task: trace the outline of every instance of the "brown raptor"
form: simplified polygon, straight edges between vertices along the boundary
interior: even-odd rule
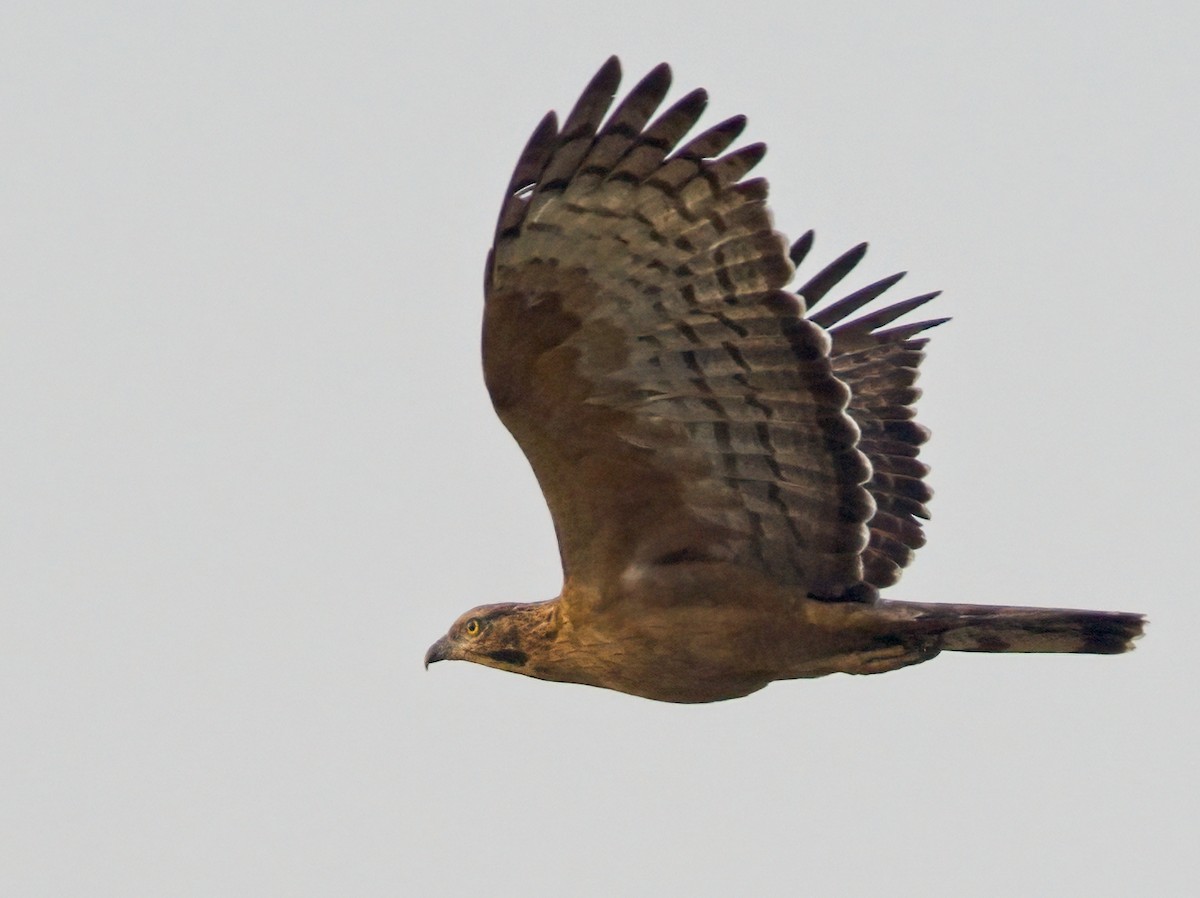
[[[811,231],[790,246],[771,226],[765,180],[745,177],[765,153],[762,143],[728,151],[746,123],[737,115],[683,142],[706,106],[706,93],[696,89],[654,118],[672,80],[667,65],[656,66],[610,113],[621,71],[614,56],[596,74],[560,128],[552,112],[542,120],[522,153],[507,189],[487,266],[483,340],[484,375],[494,406],[530,461],[552,513],[564,571],[562,594],[546,603],[484,605],[465,613],[429,650],[424,661],[466,660],[539,678],[599,686],[663,701],[706,702],[743,696],[778,680],[835,673],[877,673],[928,660],[942,651],[1121,653],[1142,633],[1143,616],[1131,613],[889,601],[878,598],[924,542],[928,468],[916,457],[929,432],[914,420],[917,372],[928,330],[946,318],[888,326],[937,295],[928,293],[852,317],[901,278],[890,276],[813,311],[864,255],[865,244],[850,250],[797,287],[787,287],[812,245]]]

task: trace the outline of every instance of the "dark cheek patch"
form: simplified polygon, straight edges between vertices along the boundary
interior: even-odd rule
[[[497,661],[515,666],[523,666],[527,663],[528,655],[524,652],[517,650],[506,649],[488,652],[487,656]]]

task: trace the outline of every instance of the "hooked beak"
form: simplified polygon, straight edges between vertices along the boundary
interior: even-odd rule
[[[429,664],[448,659],[451,646],[448,636],[443,636],[432,645],[425,654],[424,661],[424,667],[428,670]]]

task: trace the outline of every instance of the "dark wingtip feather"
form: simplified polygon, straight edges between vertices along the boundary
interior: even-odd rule
[[[736,139],[744,130],[748,121],[747,117],[743,114],[738,114],[728,118],[714,126],[713,131],[717,130],[730,135],[730,141]]]
[[[598,126],[600,118],[611,104],[619,88],[622,77],[621,67],[618,58],[614,55],[605,62],[588,83],[564,121],[563,134],[565,141],[575,137],[574,131],[587,124],[591,119]]]
[[[874,332],[881,327],[924,305],[939,295],[941,291],[937,291],[918,296],[892,304],[834,328],[833,333],[854,331],[861,333],[867,333]],[[826,312],[838,307],[840,302]]]
[[[827,329],[850,315],[882,294],[905,276],[907,272],[899,272],[860,289],[829,306],[821,311],[809,316],[812,321]]]
[[[725,151],[742,132],[746,124],[746,116],[734,116],[708,129],[691,140],[673,154],[672,158],[689,158],[696,161],[713,158]]]
[[[800,236],[791,246],[789,250],[789,257],[794,267],[798,267],[803,261],[812,247],[814,240],[815,232],[810,229]]]
[[[541,120],[528,140],[519,157],[508,185],[498,218],[495,235],[496,239],[515,233],[523,219],[528,207],[524,192],[538,183],[552,155],[558,139],[558,125],[556,113],[550,110]]]
[[[917,334],[951,321],[951,317],[941,317],[903,325],[881,331],[874,332],[872,336],[881,342],[888,341],[901,341],[906,340]]]
[[[640,88],[652,85],[656,86],[669,85],[672,79],[672,71],[670,65],[665,62],[660,62],[649,71],[638,84],[639,89]],[[617,59],[615,55],[612,59]]]
[[[537,125],[520,154],[506,193],[510,195],[536,182],[553,149],[558,132],[557,114],[553,110],[546,113]]]
[[[694,120],[698,119],[705,109],[709,100],[707,91],[703,88],[698,88],[691,91],[678,101],[668,110],[667,114],[683,114]]]
[[[609,57],[595,74],[582,94],[586,95],[594,92],[607,91],[611,90],[614,94],[619,85],[622,75],[621,65],[618,56],[614,54]]]
[[[766,143],[762,142],[756,142],[743,147],[735,152],[739,155],[746,159],[749,167],[753,168],[766,156],[768,148]]]
[[[630,91],[626,98],[625,103],[631,102],[640,97],[648,97],[653,99],[652,106],[657,107],[669,89],[672,82],[672,70],[666,62],[659,64],[649,71]]]
[[[820,271],[796,292],[804,297],[807,308],[812,308],[861,261],[868,249],[868,244],[864,241],[848,250]]]
[[[767,148],[765,143],[758,142],[745,146],[725,155],[715,162],[710,164],[710,170],[720,175],[723,182],[732,183],[759,164],[766,154]],[[735,177],[731,178],[725,176],[726,170],[734,172]]]

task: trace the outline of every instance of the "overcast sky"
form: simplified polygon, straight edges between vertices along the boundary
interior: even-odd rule
[[[1185,895],[1197,882],[1197,504],[1196,251],[1200,236],[1198,12],[1194,3],[606,2],[207,3],[5,3],[0,12],[0,416],[0,894],[16,896],[247,895]],[[935,497],[928,545],[889,597],[1146,611],[1152,622],[1137,651],[1124,657],[951,655],[886,676],[779,683],[741,701],[681,707],[453,663],[422,670],[423,650],[472,604],[553,597],[560,581],[549,518],[523,456],[491,412],[477,360],[483,262],[505,183],[525,138],[547,108],[566,110],[603,59],[617,52],[630,84],[662,59],[675,66],[675,96],[698,85],[712,93],[708,123],[746,112],[748,141],[765,140],[776,226],[792,236],[816,228],[816,264],[865,239],[873,245],[851,288],[904,268],[903,296],[944,288],[929,313],[955,317],[934,334],[922,380]]]

